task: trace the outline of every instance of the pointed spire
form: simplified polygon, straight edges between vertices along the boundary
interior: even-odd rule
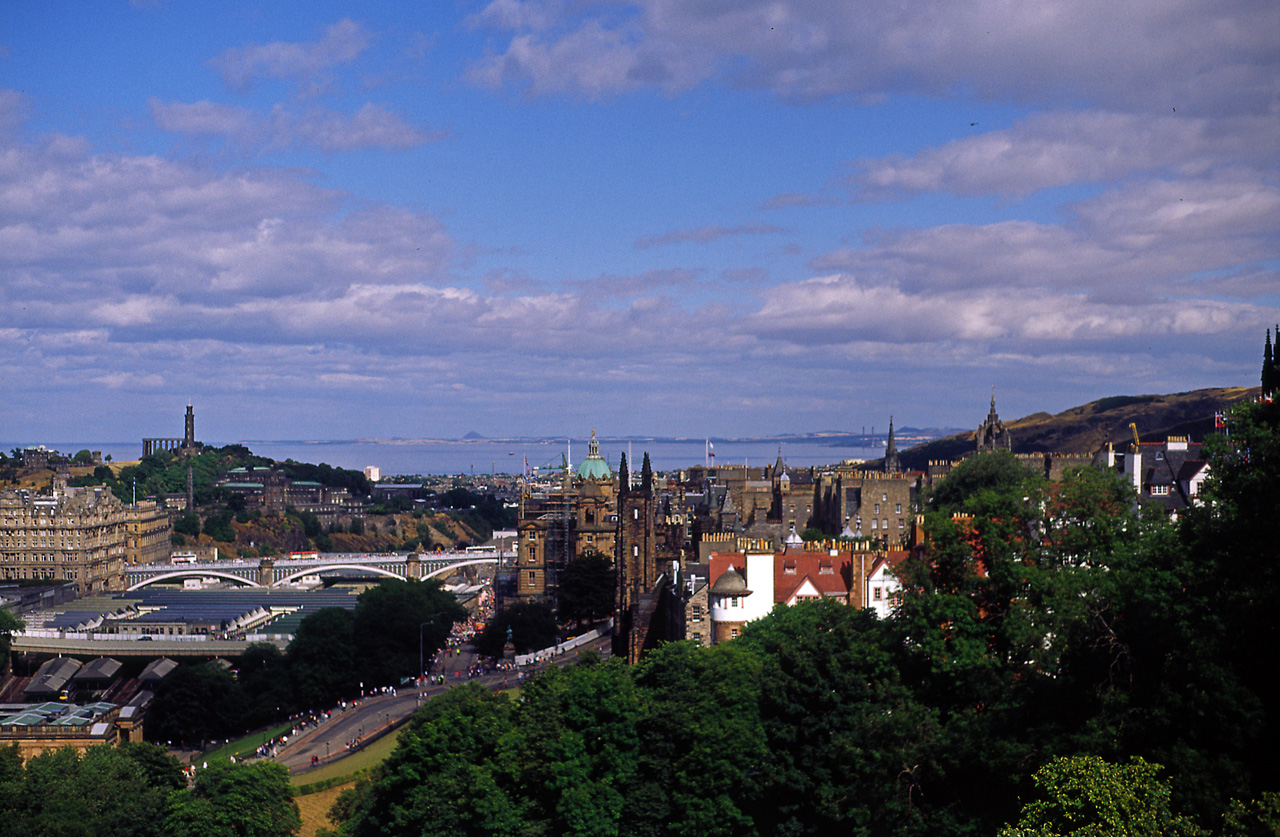
[[[1264,356],[1261,377],[1261,389],[1264,396],[1273,393],[1277,388],[1277,378],[1275,360],[1275,355],[1273,351],[1270,328],[1268,329],[1264,349]],[[1277,326],[1277,343],[1280,344],[1280,326]]]
[[[888,436],[885,453],[883,471],[887,473],[895,473],[901,470],[900,463],[895,443],[893,417],[891,414],[890,420]]]

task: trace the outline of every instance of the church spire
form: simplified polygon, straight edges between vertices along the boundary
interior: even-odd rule
[[[885,473],[896,473],[901,471],[901,467],[895,443],[894,434],[893,418],[891,415],[889,425],[889,429],[884,460],[884,464],[883,469]]]

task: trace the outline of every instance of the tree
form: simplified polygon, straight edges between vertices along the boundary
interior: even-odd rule
[[[643,657],[635,671],[641,710],[636,725],[638,740],[636,778],[628,792],[623,818],[627,835],[686,835],[690,837],[712,837],[758,833],[749,809],[753,788],[759,788],[760,765],[770,756],[760,712],[761,667],[763,658],[743,643],[734,642],[705,649],[686,642],[666,643]]]
[[[163,823],[165,834],[171,837],[288,837],[297,833],[302,824],[286,768],[278,763],[266,761],[238,764],[216,761],[199,771],[189,792],[175,794],[171,797]]]
[[[5,608],[0,608],[0,659],[7,660],[12,641],[13,632],[25,629],[25,623]]]
[[[157,688],[155,698],[148,712],[147,734],[154,741],[172,741],[200,745],[214,738],[221,738],[246,731],[243,719],[245,705],[243,695],[229,670],[214,661],[195,665],[182,665],[169,674]]]
[[[200,519],[194,512],[188,511],[176,519],[173,524],[173,532],[192,537],[197,537],[200,533]]]
[[[352,697],[358,689],[358,657],[354,636],[354,620],[351,611],[335,607],[322,609],[302,619],[286,652],[294,708],[305,710],[331,706],[339,700]]]
[[[405,676],[417,676],[419,660],[432,655],[445,644],[454,623],[466,619],[467,613],[453,595],[444,590],[438,579],[424,581],[387,579],[360,594],[353,616],[353,640],[359,650],[357,656],[362,679],[366,684],[393,685]]]
[[[168,795],[186,785],[177,762],[153,745],[129,744],[122,747],[94,746],[81,755],[71,748],[47,751],[29,760],[24,768],[15,747],[5,748],[0,759],[0,835],[18,837],[130,837],[162,834],[160,824]]]
[[[579,627],[585,621],[593,621],[605,618],[613,613],[615,602],[616,574],[610,561],[598,552],[588,551],[568,563],[560,575],[558,598],[559,616],[562,621],[574,621]]]
[[[629,668],[617,659],[604,663],[549,669],[524,686],[515,714],[516,732],[509,748],[519,787],[539,790],[528,795],[531,822],[545,823],[546,833],[565,835],[615,835],[619,831],[628,791],[634,781],[637,765],[639,698]]]
[[[290,680],[287,657],[273,644],[264,642],[250,644],[239,659],[237,669],[237,682],[245,697],[247,708],[246,725],[252,728],[268,724],[280,717],[283,710],[291,706]]]
[[[509,627],[513,644],[517,653],[526,653],[555,645],[558,630],[555,616],[549,605],[539,602],[519,602],[498,612],[476,639],[476,648],[483,654],[496,657],[502,655]]]
[[[1198,837],[1204,833],[1188,818],[1174,814],[1169,805],[1170,790],[1160,777],[1163,768],[1137,757],[1125,765],[1112,764],[1096,756],[1084,755],[1056,759],[1035,773],[1033,780],[1045,798],[1025,804],[1017,823],[1001,830],[1000,837],[1103,837],[1108,834],[1129,837],[1170,837],[1177,834]]]
[[[517,835],[528,833],[527,820],[529,805],[511,779],[514,766],[505,750],[513,730],[511,702],[503,695],[494,695],[474,683],[451,690],[422,706],[399,736],[397,746],[380,770],[377,780],[338,802],[330,816],[342,824],[342,833],[355,837],[391,835],[452,837],[456,835]]]
[[[761,657],[759,712],[769,752],[761,761],[752,813],[762,833],[813,834],[856,833],[903,834],[932,832],[914,800],[921,795],[917,766],[927,761],[928,747],[936,734],[926,709],[918,703],[900,676],[895,639],[869,610],[851,608],[829,599],[776,608],[767,618],[747,625],[739,641]]]

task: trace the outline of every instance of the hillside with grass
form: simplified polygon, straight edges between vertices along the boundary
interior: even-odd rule
[[[1165,395],[1120,395],[1103,398],[1053,415],[1042,411],[1004,423],[1010,431],[1014,453],[1094,453],[1109,442],[1119,445],[1132,440],[1131,423],[1136,425],[1140,439],[1162,440],[1169,435],[1188,436],[1199,442],[1213,430],[1215,413],[1235,403],[1258,395],[1259,388],[1232,387],[1205,389]],[[923,469],[929,461],[958,459],[975,448],[974,432],[934,440],[905,450],[899,455],[905,469]]]

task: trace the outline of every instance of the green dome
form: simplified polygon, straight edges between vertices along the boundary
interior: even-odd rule
[[[612,472],[607,462],[600,456],[598,443],[595,438],[595,433],[593,429],[587,458],[578,466],[576,473],[577,477],[584,479],[603,480],[612,479]]]

